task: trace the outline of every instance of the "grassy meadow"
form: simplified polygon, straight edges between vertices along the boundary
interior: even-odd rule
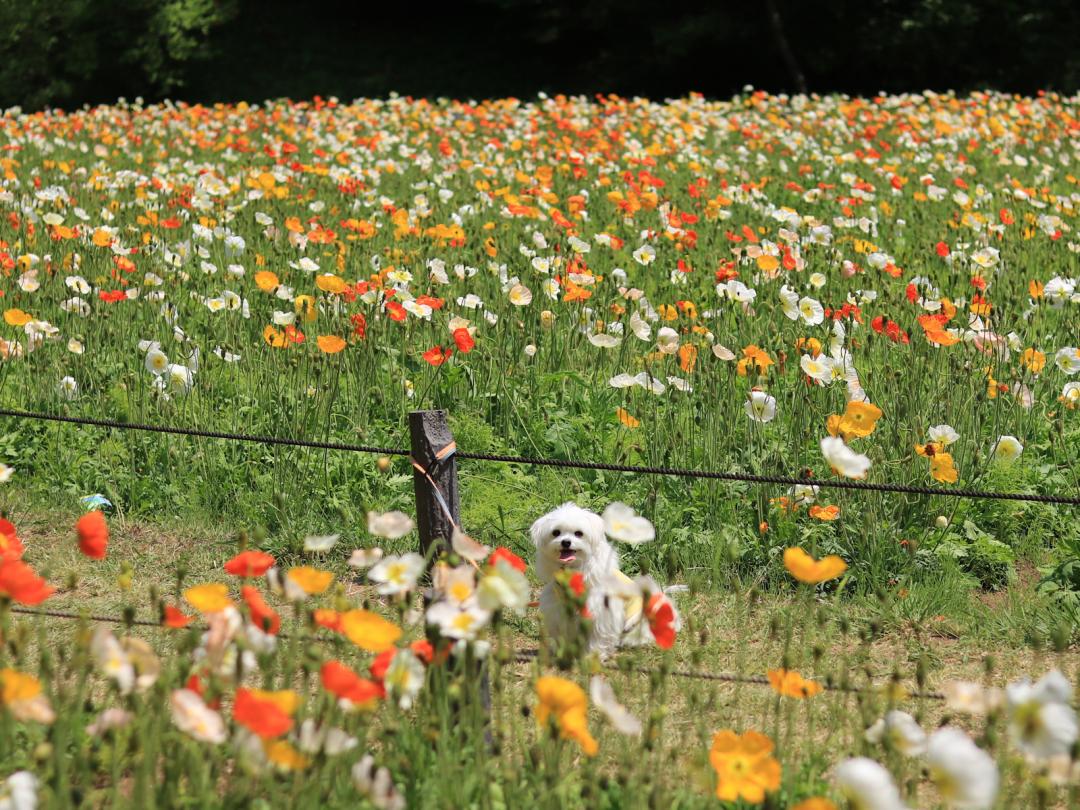
[[[211,106],[140,103],[0,116],[0,408],[407,449],[410,410],[444,408],[461,451],[806,477],[793,488],[460,460],[462,529],[494,553],[457,548],[439,561],[416,559],[412,473],[408,460],[3,418],[0,428],[0,657],[0,807],[525,807],[1065,807],[1078,800],[1074,698],[1080,613],[1080,540],[1075,506],[839,490],[813,484],[838,479],[1076,497],[1080,492],[1079,100],[1060,96],[917,94],[864,98],[751,94],[724,101],[557,97],[479,101],[322,99]],[[607,525],[646,608],[644,642],[602,663],[574,638],[553,649],[538,623],[528,526],[565,499],[597,511],[622,502],[656,530],[648,543]],[[32,608],[134,617],[164,626],[114,626],[25,615]],[[766,686],[683,677],[685,671],[775,679]],[[420,599],[423,567],[455,583]],[[480,710],[480,659],[490,676],[491,721]],[[563,582],[570,612],[581,595]]]

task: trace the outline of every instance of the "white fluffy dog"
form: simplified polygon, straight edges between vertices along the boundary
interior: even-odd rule
[[[612,594],[612,583],[620,580],[630,583],[629,579],[619,571],[619,555],[606,539],[603,518],[572,503],[566,503],[536,520],[530,531],[537,551],[535,567],[537,575],[543,585],[539,605],[549,636],[553,639],[565,638],[573,615],[561,597],[561,590],[554,578],[559,571],[581,572],[586,588],[586,607],[593,621],[588,647],[606,658],[621,644],[633,643],[626,634],[641,620],[641,599],[628,599]]]

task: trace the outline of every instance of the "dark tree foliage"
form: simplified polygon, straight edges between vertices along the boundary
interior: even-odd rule
[[[0,0],[0,102],[28,107],[104,102],[122,95],[211,101],[336,95],[345,99],[397,91],[404,94],[474,98],[554,92],[612,92],[661,98],[696,91],[723,98],[749,84],[774,91],[874,93],[878,91],[991,88],[1021,92],[1050,89],[1073,93],[1080,85],[1080,3],[1067,0],[839,0],[819,3],[773,0],[758,3],[687,0],[674,4],[640,0],[462,0],[437,5],[330,0],[309,4],[267,0]]]

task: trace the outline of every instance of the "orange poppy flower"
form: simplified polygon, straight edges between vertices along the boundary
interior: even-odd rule
[[[686,373],[692,373],[696,364],[698,353],[698,348],[692,344],[683,344],[678,348],[678,353],[680,368]]]
[[[39,604],[51,595],[55,590],[33,571],[31,567],[19,559],[9,559],[0,561],[0,596],[8,598],[15,602],[26,605],[35,605]]]
[[[347,666],[337,661],[328,661],[322,667],[320,673],[321,682],[324,688],[340,699],[347,700],[356,706],[363,708],[370,708],[386,694],[383,687],[377,682],[363,678]]]
[[[318,336],[316,343],[318,347],[323,353],[330,354],[336,354],[346,348],[347,344],[343,338],[335,335]]]
[[[818,561],[799,547],[790,547],[785,550],[783,559],[785,567],[794,578],[806,584],[816,584],[837,578],[847,570],[847,565],[839,556],[833,555],[828,556]]]
[[[252,586],[246,585],[241,588],[241,594],[250,612],[252,623],[260,630],[270,635],[275,635],[279,632],[281,621],[279,614],[266,603],[260,591]]]
[[[108,525],[102,512],[96,510],[85,514],[77,520],[75,527],[78,537],[79,548],[84,555],[92,559],[99,560],[105,558],[109,535]]]
[[[768,681],[775,692],[781,695],[800,699],[814,696],[822,691],[821,685],[814,681],[805,679],[797,671],[781,669],[767,671]]]
[[[633,429],[640,427],[640,421],[623,408],[619,406],[616,410],[616,415],[619,421],[620,422],[627,427]]]
[[[284,710],[278,701],[271,696],[274,693],[265,693],[240,687],[236,693],[233,709],[233,717],[235,721],[263,739],[271,739],[287,733],[293,727],[293,721],[288,712]]]
[[[254,279],[257,286],[261,291],[269,293],[273,292],[280,284],[279,278],[276,274],[270,271],[263,270],[255,273]]]
[[[330,630],[334,632],[342,632],[341,617],[341,613],[331,609],[317,609],[312,613],[312,618],[315,624],[319,626]]]
[[[225,571],[231,575],[247,578],[261,576],[276,563],[275,558],[270,554],[256,550],[246,550],[236,555],[224,564]]]
[[[812,797],[792,807],[791,810],[837,810],[837,806],[830,800],[822,797]]]
[[[815,504],[810,507],[809,511],[809,515],[813,518],[824,521],[832,521],[837,519],[840,514],[840,508],[835,505],[831,505],[823,506]]]

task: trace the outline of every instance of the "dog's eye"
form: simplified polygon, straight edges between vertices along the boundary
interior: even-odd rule
[[[574,532],[575,536],[579,538],[583,537],[583,532],[579,530]]]
[[[556,528],[552,530],[552,536],[554,537],[558,537],[560,533],[560,529]]]

